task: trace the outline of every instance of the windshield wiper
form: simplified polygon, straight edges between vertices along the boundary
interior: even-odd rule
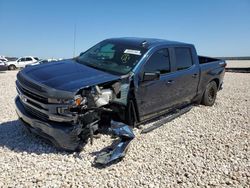
[[[96,66],[85,61],[82,61],[78,59],[78,61],[77,62],[84,65],[98,70],[109,73],[109,74],[120,75],[120,73],[114,71],[108,70],[104,68],[99,67],[101,66]]]

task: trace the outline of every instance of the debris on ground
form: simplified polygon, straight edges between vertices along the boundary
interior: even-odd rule
[[[112,121],[110,131],[112,135],[118,137],[112,144],[112,145],[107,147],[102,150],[101,151],[95,159],[94,163],[96,164],[103,165],[107,165],[118,160],[122,159],[125,155],[128,149],[128,146],[129,144],[135,136],[131,128],[127,125],[123,123]]]

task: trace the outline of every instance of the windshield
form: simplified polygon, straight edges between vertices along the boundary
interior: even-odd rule
[[[107,40],[100,43],[99,43],[84,53],[83,53],[77,58],[77,62],[94,68],[115,74],[116,74],[120,75],[129,73],[139,61],[146,51],[146,49],[142,47],[119,43],[112,41]]]

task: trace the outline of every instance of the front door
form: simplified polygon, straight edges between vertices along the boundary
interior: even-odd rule
[[[160,77],[156,80],[146,81],[142,79],[139,84],[138,89],[135,93],[136,93],[136,97],[137,101],[138,109],[140,116],[141,117],[156,113],[162,110],[172,106],[173,103],[172,98],[175,94],[173,76],[171,73],[169,53],[168,49],[164,48],[157,51],[152,54],[147,61],[143,67],[141,71],[144,76],[146,72],[147,73],[153,73],[160,72]]]

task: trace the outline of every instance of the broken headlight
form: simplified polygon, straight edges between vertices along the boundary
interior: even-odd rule
[[[73,105],[77,106],[81,106],[86,104],[87,102],[87,98],[85,97],[80,96],[82,95],[77,95],[74,97],[74,101]]]
[[[81,108],[86,108],[86,105],[87,101],[86,97],[82,97],[81,95],[76,95],[73,100],[68,101],[67,105],[66,105],[62,107],[58,107],[57,110],[58,108],[58,113],[64,115],[68,115],[73,113],[71,112],[79,112],[79,110],[83,109]]]
[[[48,103],[57,104],[70,104],[74,102],[74,100],[72,99],[62,99],[48,98]]]

